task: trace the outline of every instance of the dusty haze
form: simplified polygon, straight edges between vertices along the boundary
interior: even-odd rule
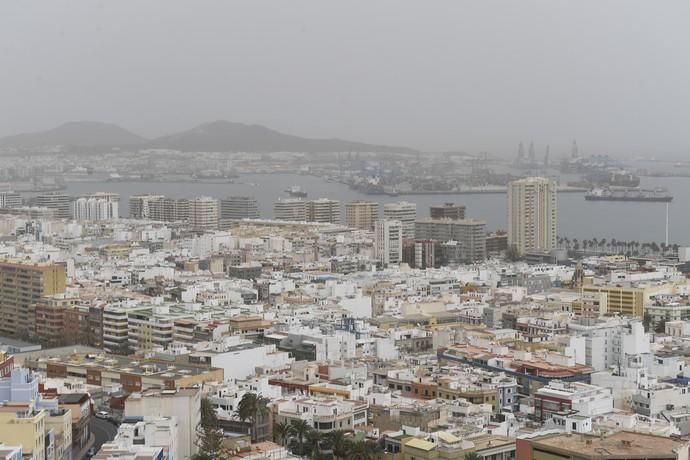
[[[571,2],[548,0],[406,1],[276,1],[80,0],[20,1],[0,1],[0,135],[44,129],[72,120],[96,120],[116,123],[144,136],[158,136],[216,119],[262,124],[289,133],[313,137],[337,137],[373,143],[404,145],[425,150],[488,151],[498,155],[514,155],[518,141],[534,141],[540,152],[548,142],[554,155],[566,152],[574,137],[584,152],[683,158],[690,150],[690,137],[685,134],[690,120],[689,2],[685,0],[657,2],[632,0]]]

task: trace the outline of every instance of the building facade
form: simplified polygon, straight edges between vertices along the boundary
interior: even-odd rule
[[[555,183],[549,179],[538,177],[531,177],[508,183],[508,244],[521,254],[532,251],[543,252],[548,252],[556,248],[557,234],[557,188]]]

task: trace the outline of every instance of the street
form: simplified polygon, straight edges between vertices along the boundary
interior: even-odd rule
[[[90,424],[90,429],[95,438],[94,446],[96,450],[100,449],[101,445],[112,440],[115,436],[117,432],[117,426],[108,420],[100,419],[92,417]]]

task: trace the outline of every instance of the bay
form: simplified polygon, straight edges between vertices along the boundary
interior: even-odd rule
[[[101,191],[119,193],[121,197],[120,215],[124,217],[128,215],[128,201],[130,195],[149,193],[161,194],[176,198],[192,198],[203,195],[221,198],[232,195],[248,195],[257,197],[261,218],[271,218],[273,214],[273,203],[280,197],[288,197],[284,190],[293,185],[299,185],[309,194],[307,199],[328,198],[340,200],[342,204],[349,201],[366,200],[377,201],[381,203],[407,201],[417,203],[418,217],[428,216],[431,205],[449,202],[461,203],[467,206],[467,216],[485,220],[489,231],[505,229],[507,216],[505,194],[425,195],[389,196],[363,194],[343,184],[326,181],[318,177],[293,174],[247,174],[239,177],[232,183],[178,182],[68,182],[65,193],[76,196]],[[663,242],[665,237],[666,203],[596,202],[586,201],[582,193],[560,193],[558,199],[559,235],[580,239],[600,238],[646,242]],[[681,177],[665,178],[655,178],[643,177],[641,187],[666,187],[675,197],[669,207],[670,217],[670,242],[685,245],[690,244],[690,214],[687,209],[690,196],[690,178]]]

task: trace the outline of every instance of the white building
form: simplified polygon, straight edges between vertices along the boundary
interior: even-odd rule
[[[188,460],[199,450],[195,442],[196,438],[196,429],[200,422],[201,392],[197,389],[188,388],[176,390],[149,390],[143,393],[133,393],[126,400],[124,413],[125,417],[174,417],[177,421],[177,451],[179,460]]]
[[[402,249],[403,229],[401,221],[389,220],[378,220],[375,224],[375,246],[376,260],[385,266],[392,264],[399,264],[402,260]]]
[[[134,459],[148,457],[148,455],[155,459],[162,451],[166,456],[166,460],[179,460],[178,445],[178,421],[176,417],[157,417],[145,416],[126,419],[118,428],[118,431],[113,441],[103,444],[94,459],[103,460],[115,457],[121,459],[130,457]]]
[[[72,202],[72,216],[75,220],[96,221],[113,220],[119,218],[119,195],[114,193],[99,193],[79,198]]]
[[[367,421],[368,403],[364,401],[343,400],[335,398],[318,398],[314,397],[283,401],[276,401],[275,406],[275,420],[279,422],[297,420],[305,420],[310,426],[319,431],[326,432],[336,430],[351,430],[358,426],[366,425]]]
[[[416,203],[404,202],[390,203],[384,204],[383,209],[383,215],[385,220],[396,220],[401,222],[402,228],[402,239],[415,239],[415,225],[417,213],[416,210]]]

